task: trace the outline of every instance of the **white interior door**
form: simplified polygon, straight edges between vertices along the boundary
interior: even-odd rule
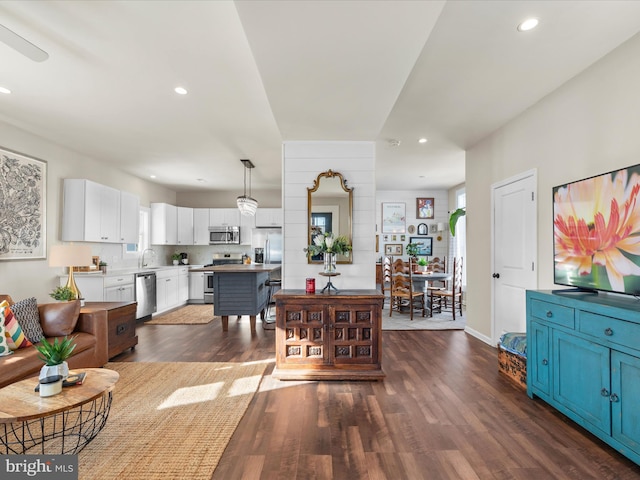
[[[526,332],[526,313],[525,290],[537,288],[537,207],[536,181],[535,170],[496,184],[492,186],[493,228],[492,256],[493,260],[492,317],[492,342],[496,345],[501,334],[505,332]]]

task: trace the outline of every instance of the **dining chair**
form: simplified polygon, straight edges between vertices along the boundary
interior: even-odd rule
[[[414,291],[411,273],[413,267],[411,258],[407,263],[401,259],[397,259],[391,266],[391,280],[390,303],[390,318],[395,307],[399,312],[404,302],[408,302],[410,313],[410,319],[413,320],[414,307],[417,301],[418,306],[422,311],[422,316],[425,317],[425,295],[423,291]]]
[[[429,263],[427,269],[434,273],[446,273],[446,257],[443,257],[442,260],[438,257],[434,257]],[[427,291],[432,290],[441,290],[446,289],[446,280],[438,280],[436,281],[430,282],[427,288]]]
[[[459,311],[460,316],[462,316],[462,272],[463,260],[461,257],[453,259],[452,277],[447,288],[440,290],[429,290],[429,297],[432,314],[436,309],[441,313],[449,308],[449,300],[451,300],[451,309],[454,322],[456,315],[456,307]]]

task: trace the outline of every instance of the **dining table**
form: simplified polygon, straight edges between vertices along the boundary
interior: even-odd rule
[[[412,282],[414,291],[426,292],[426,290],[430,283],[436,281],[445,281],[451,279],[451,273],[441,272],[413,272],[411,275]]]

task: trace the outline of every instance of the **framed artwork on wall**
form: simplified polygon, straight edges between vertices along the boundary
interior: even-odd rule
[[[429,232],[428,226],[424,223],[422,223],[418,225],[417,230],[417,234],[420,235],[427,235]]]
[[[410,237],[410,243],[417,244],[419,249],[418,251],[418,255],[433,256],[433,237]]]
[[[405,203],[395,202],[389,202],[385,203],[382,203],[382,233],[405,233],[406,223],[406,207]]]
[[[434,198],[416,198],[416,218],[421,219],[434,219]]]
[[[385,255],[402,255],[402,244],[386,244],[385,247]]]
[[[0,229],[0,260],[46,259],[46,234],[47,162],[8,150],[0,148],[0,209],[7,217],[3,216]]]

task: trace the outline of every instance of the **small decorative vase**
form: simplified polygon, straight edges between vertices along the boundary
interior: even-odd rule
[[[336,259],[337,255],[334,253],[324,253],[324,273],[336,273],[337,268],[336,267]]]
[[[68,363],[65,361],[60,364],[51,366],[45,365],[42,367],[39,376],[40,380],[44,379],[48,377],[61,376],[63,381],[67,378],[69,374],[69,370]]]
[[[179,265],[179,260],[173,260],[173,265],[175,265],[175,266]]]

